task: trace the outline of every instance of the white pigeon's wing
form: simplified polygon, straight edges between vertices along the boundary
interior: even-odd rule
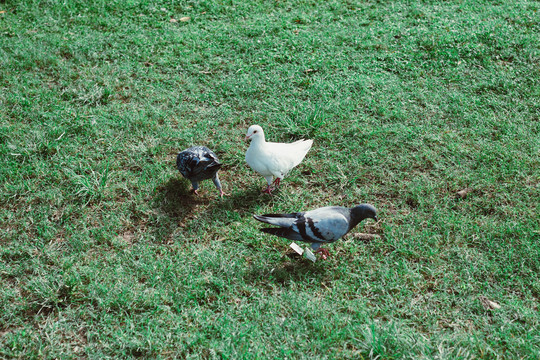
[[[270,142],[266,143],[265,149],[267,154],[267,167],[274,176],[282,178],[293,168],[299,164],[304,158],[311,147],[312,140],[305,141],[303,140],[296,141],[298,142],[288,144],[284,143],[276,143]]]
[[[267,152],[262,148],[256,146],[252,143],[246,152],[245,159],[249,166],[255,171],[266,177],[269,176],[274,176],[269,168],[269,157]]]
[[[290,144],[282,143],[266,142],[257,146],[252,142],[246,153],[246,161],[251,168],[264,176],[275,176],[280,178],[284,178],[290,170],[301,162],[309,150],[312,144],[312,140],[305,141],[301,140]]]

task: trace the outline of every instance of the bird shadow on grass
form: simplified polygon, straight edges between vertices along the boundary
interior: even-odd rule
[[[229,196],[223,198],[223,204],[227,207],[235,210],[247,212],[251,211],[258,205],[263,205],[269,201],[268,196],[263,195],[259,192],[253,188],[249,188],[236,191]]]
[[[252,216],[256,208],[265,204],[269,201],[267,197],[260,194],[252,189],[241,189],[239,190],[235,190],[229,195],[224,196],[222,199],[218,199],[209,195],[210,199],[209,206],[201,211],[201,215],[210,223],[218,223],[222,225],[225,225],[243,218]]]
[[[156,239],[169,239],[172,234],[178,231],[179,226],[185,226],[189,228],[193,225],[200,226],[224,226],[247,216],[251,216],[255,208],[260,205],[264,205],[268,200],[266,196],[261,195],[253,189],[235,189],[231,195],[227,195],[221,199],[211,182],[203,183],[198,196],[192,193],[190,183],[180,178],[171,178],[164,184],[158,187],[151,206],[158,211],[157,221],[153,224],[153,234]]]
[[[210,203],[210,199],[205,197],[195,195],[191,192],[188,183],[177,178],[171,178],[167,183],[157,188],[158,193],[154,199],[154,205],[164,213],[173,218],[181,219],[187,216],[193,209],[196,205],[207,205]]]
[[[201,206],[205,206],[209,204],[211,200],[209,198],[197,196],[191,192],[190,184],[182,179],[176,178],[170,178],[167,182],[156,189],[156,194],[153,200],[152,207],[157,210],[157,215],[154,222],[152,231],[153,235],[156,239],[167,239],[177,229],[179,224],[187,222],[196,207]]]
[[[252,265],[250,269],[245,271],[244,278],[246,282],[264,284],[280,284],[284,286],[288,286],[295,282],[312,282],[314,279],[318,281],[323,280],[327,273],[325,267],[295,255],[285,253],[284,257],[290,258],[282,263],[271,265]]]

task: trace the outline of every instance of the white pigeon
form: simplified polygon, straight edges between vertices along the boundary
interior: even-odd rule
[[[281,180],[286,176],[288,172],[302,161],[313,144],[313,140],[301,140],[291,143],[284,143],[266,142],[263,129],[258,125],[253,125],[248,128],[245,140],[250,139],[251,143],[245,155],[246,161],[251,168],[265,177],[268,186],[262,191],[271,195],[271,186],[273,177],[276,177],[275,181],[276,187],[279,186]]]

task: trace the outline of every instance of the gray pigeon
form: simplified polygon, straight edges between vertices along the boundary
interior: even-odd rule
[[[254,215],[255,219],[265,223],[281,226],[278,228],[261,228],[263,232],[292,240],[302,241],[310,243],[313,250],[318,253],[322,253],[323,259],[326,259],[329,254],[328,250],[321,248],[322,244],[334,242],[346,234],[360,222],[367,218],[371,218],[377,221],[376,211],[375,207],[369,204],[361,204],[350,209],[345,207],[333,206],[325,207],[305,212],[300,212],[288,214],[276,214]]]
[[[182,151],[178,154],[176,162],[178,170],[186,178],[191,181],[193,188],[193,192],[198,195],[198,182],[207,179],[212,179],[215,185],[220,192],[220,196],[223,197],[224,193],[217,173],[222,165],[219,161],[215,153],[206,147],[202,146],[194,146]]]

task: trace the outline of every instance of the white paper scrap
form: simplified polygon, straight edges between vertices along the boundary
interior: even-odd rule
[[[293,243],[290,244],[290,246],[294,251],[300,255],[301,255],[305,252],[304,251],[300,246],[293,242]]]
[[[309,248],[306,248],[304,252],[304,257],[305,257],[313,262],[315,262],[316,261],[316,257],[313,253]]]

